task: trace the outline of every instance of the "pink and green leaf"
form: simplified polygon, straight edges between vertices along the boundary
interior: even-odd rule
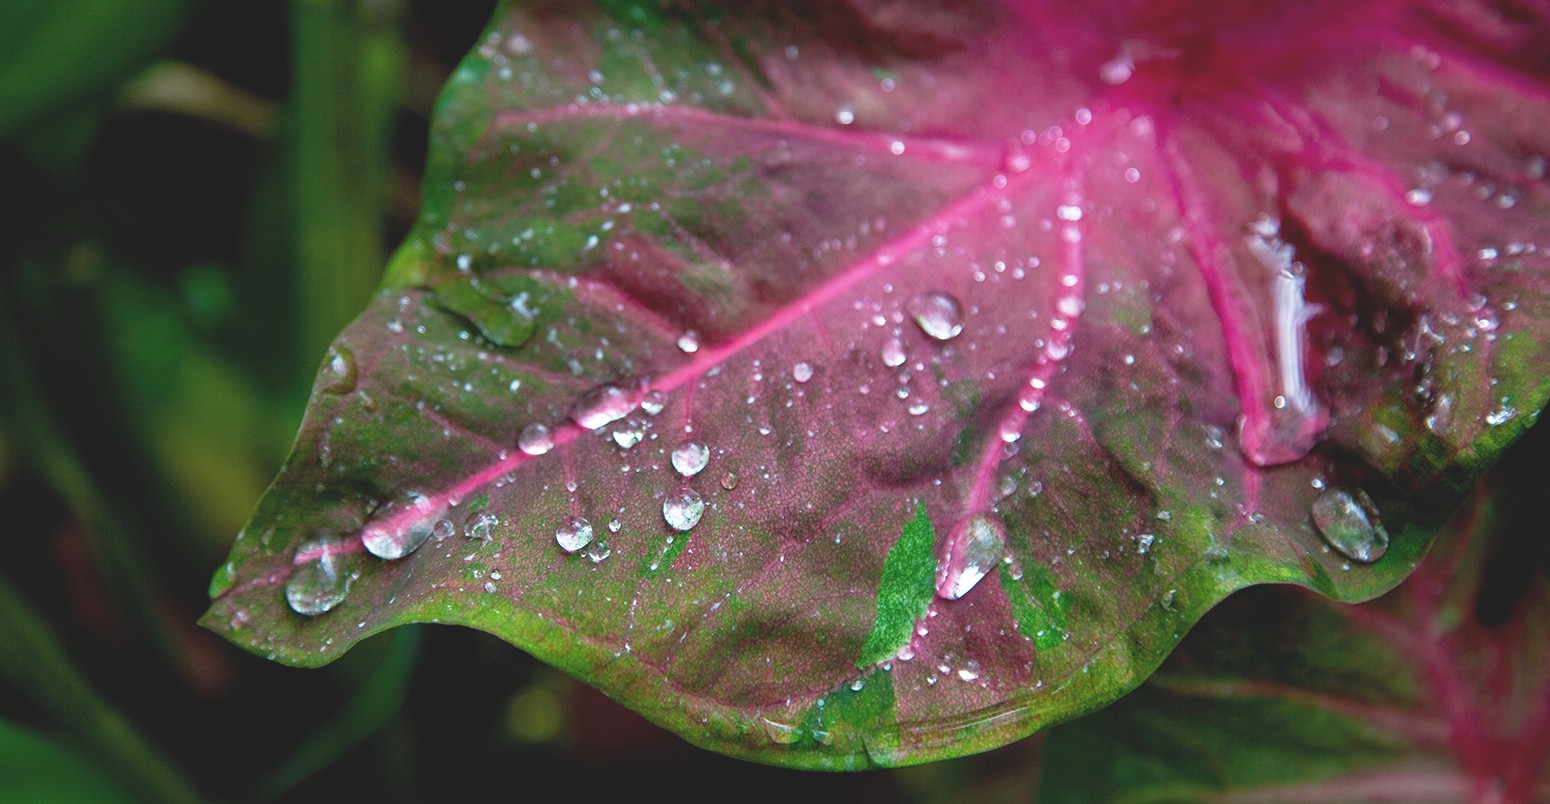
[[[1421,2],[1311,3],[1256,9],[1230,2],[985,3],[520,4],[503,9],[446,89],[437,114],[422,223],[390,265],[384,288],[326,358],[296,448],[215,580],[206,624],[252,650],[295,665],[324,664],[363,637],[406,622],[449,622],[486,630],[574,674],[700,745],[769,762],[824,769],[906,764],[990,748],[1107,704],[1145,680],[1198,618],[1233,591],[1259,583],[1297,583],[1343,601],[1372,598],[1402,581],[1469,484],[1536,415],[1548,395],[1550,267],[1537,244],[1549,236],[1550,85],[1535,44],[1550,22],[1527,7]]]

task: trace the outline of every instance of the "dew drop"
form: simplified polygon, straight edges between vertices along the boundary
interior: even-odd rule
[[[361,542],[368,552],[383,559],[392,560],[400,559],[412,553],[429,539],[444,509],[433,504],[429,498],[417,492],[409,492],[402,498],[380,508],[362,531]]]
[[[728,491],[734,490],[738,484],[738,475],[734,472],[726,472],[721,479],[721,486]]]
[[[1001,563],[1005,555],[1005,526],[999,519],[989,513],[975,513],[957,526],[949,537],[947,549],[937,568],[937,594],[944,599],[957,599],[968,593],[989,572]]]
[[[335,346],[330,348],[325,364],[324,381],[320,388],[321,392],[339,395],[349,393],[356,388],[358,376],[357,364],[352,351],[342,346]]]
[[[1378,521],[1374,505],[1366,493],[1359,490],[1353,495],[1342,489],[1332,487],[1323,491],[1314,501],[1311,507],[1311,517],[1321,536],[1337,551],[1348,558],[1363,563],[1374,563],[1385,553],[1389,542],[1388,534]]]
[[[981,669],[980,664],[976,661],[971,659],[966,661],[964,666],[957,671],[957,675],[962,681],[971,682],[978,680],[980,676]]]
[[[907,358],[903,344],[898,338],[891,338],[882,346],[881,357],[885,365],[889,367],[897,367],[903,364]]]
[[[705,510],[705,503],[699,494],[689,488],[681,491],[670,493],[664,501],[662,508],[664,519],[675,531],[688,531],[695,527],[700,520]]]
[[[644,423],[637,419],[628,419],[617,429],[611,433],[612,440],[622,449],[629,449],[641,442],[645,435],[645,428]]]
[[[573,553],[589,545],[593,539],[593,529],[589,521],[581,517],[577,517],[568,521],[556,531],[555,538],[559,546],[567,553]]]
[[[628,415],[637,405],[637,399],[632,393],[612,384],[605,384],[593,388],[582,395],[573,405],[570,416],[579,425],[588,430],[596,430]]]
[[[793,368],[793,379],[799,383],[807,383],[812,377],[814,372],[811,364],[804,361],[796,363]]]
[[[801,739],[802,731],[800,727],[777,722],[761,717],[766,734],[772,743],[780,745],[793,745]]]
[[[963,314],[959,302],[950,295],[933,292],[919,295],[912,301],[909,311],[916,325],[928,336],[939,341],[947,341],[959,335],[963,328]]]
[[[699,338],[698,333],[693,330],[687,330],[678,337],[677,341],[677,345],[680,350],[687,354],[692,354],[698,351],[699,347]]]
[[[285,586],[286,602],[293,611],[306,616],[315,616],[333,609],[345,599],[352,583],[359,575],[357,556],[345,552],[344,545],[335,540],[320,538],[303,542],[297,551],[297,561]]]
[[[527,425],[520,431],[517,442],[518,449],[527,454],[536,456],[545,454],[553,448],[554,444],[553,432],[550,427],[542,423],[535,422]]]
[[[645,394],[641,401],[640,406],[648,415],[654,416],[659,414],[665,408],[667,399],[665,392],[654,389]]]
[[[709,457],[709,450],[705,444],[691,441],[681,445],[672,451],[670,458],[673,467],[682,477],[691,477],[702,471],[708,463]]]
[[[463,535],[469,539],[487,540],[491,538],[498,521],[496,516],[487,512],[471,512],[469,516],[465,518],[462,529]]]
[[[601,563],[611,556],[611,548],[606,540],[600,539],[591,543],[583,553],[589,560],[595,564]]]

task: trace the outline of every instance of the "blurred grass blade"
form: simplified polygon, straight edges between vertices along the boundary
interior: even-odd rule
[[[410,680],[418,660],[422,637],[419,628],[401,629],[391,636],[392,642],[380,665],[338,715],[323,724],[297,747],[295,751],[269,778],[257,795],[258,800],[268,801],[277,799],[299,783],[335,762],[338,758],[373,735],[398,713],[407,695]]]
[[[145,800],[168,802],[193,802],[201,800],[183,775],[142,736],[118,710],[98,695],[85,678],[81,676],[44,620],[12,587],[6,579],[0,578],[0,669],[0,676],[20,688],[28,698],[48,713]]]
[[[299,353],[306,377],[314,369],[319,356],[338,330],[356,316],[377,285],[383,260],[381,226],[387,180],[394,91],[401,76],[404,58],[397,25],[401,10],[399,2],[356,2],[352,0],[293,0],[292,13],[294,83],[290,125],[293,138],[291,167],[297,246],[296,286],[300,328]]]

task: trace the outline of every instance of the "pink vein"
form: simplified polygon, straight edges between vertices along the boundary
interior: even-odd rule
[[[517,128],[531,124],[568,121],[579,119],[638,119],[754,132],[836,145],[894,156],[895,143],[901,143],[910,159],[953,164],[975,164],[991,168],[998,167],[1003,157],[1001,149],[985,143],[862,131],[850,131],[812,126],[790,121],[747,118],[690,107],[632,103],[626,104],[573,105],[502,113],[494,119],[498,128]]]
[[[1021,433],[1030,415],[1039,408],[1055,370],[1070,350],[1076,322],[1083,304],[1085,283],[1085,259],[1081,229],[1075,220],[1064,220],[1058,230],[1062,241],[1062,260],[1065,271],[1056,280],[1061,290],[1055,295],[1056,308],[1052,313],[1051,326],[1045,345],[1027,373],[1027,383],[1016,402],[1002,419],[995,433],[988,439],[979,457],[967,503],[969,512],[984,510],[990,501],[995,478],[1005,448],[1002,433]],[[1074,181],[1070,181],[1063,203],[1067,207],[1080,209],[1082,200]]]
[[[1267,387],[1260,363],[1251,345],[1258,338],[1251,338],[1240,318],[1239,306],[1233,290],[1217,264],[1217,257],[1226,247],[1218,235],[1200,218],[1204,203],[1190,187],[1194,182],[1193,174],[1178,151],[1176,139],[1170,133],[1163,135],[1163,151],[1170,168],[1170,181],[1180,213],[1190,234],[1190,248],[1220,323],[1240,400],[1245,432],[1258,432],[1266,416],[1260,389]]]
[[[735,337],[711,347],[704,347],[690,360],[659,379],[634,389],[635,402],[651,389],[670,393],[693,382],[712,368],[741,353],[825,305],[909,255],[927,246],[932,238],[993,205],[995,201],[1033,182],[1038,174],[1034,170],[1010,178],[1002,189],[985,189],[991,185],[982,184],[847,268],[803,297],[776,310],[772,315]],[[461,499],[539,457],[517,451],[472,474],[449,489],[426,496],[422,505],[407,508],[390,515],[375,526],[397,534],[428,517],[438,517],[451,507],[452,499]],[[293,563],[300,564],[330,554],[355,553],[364,549],[358,540],[351,539],[339,544],[297,553]],[[569,421],[555,428],[553,450],[565,447],[589,431]]]

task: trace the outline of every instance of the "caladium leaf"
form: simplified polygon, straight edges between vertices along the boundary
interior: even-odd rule
[[[1461,492],[1546,400],[1546,163],[1550,118],[1538,41],[1545,17],[1479,3],[1320,2],[1251,9],[1236,3],[815,3],[523,3],[504,9],[448,86],[436,117],[423,223],[390,265],[385,288],[327,356],[295,450],[215,580],[206,624],[251,649],[295,665],[327,663],[359,638],[404,622],[447,621],[490,631],[593,684],[700,745],[771,762],[827,769],[899,764],[983,750],[1108,703],[1146,678],[1201,614],[1234,590],[1256,583],[1297,583],[1346,601],[1376,596],[1404,578]]]
[[[1514,467],[1516,478],[1501,474],[1446,530],[1423,565],[1393,595],[1358,606],[1344,606],[1296,589],[1251,589],[1212,612],[1140,691],[1102,713],[1049,733],[1040,801],[1248,800],[1253,801],[1538,801],[1550,798],[1550,558],[1543,539],[1544,485],[1533,470],[1543,461],[1543,438],[1537,451]]]

